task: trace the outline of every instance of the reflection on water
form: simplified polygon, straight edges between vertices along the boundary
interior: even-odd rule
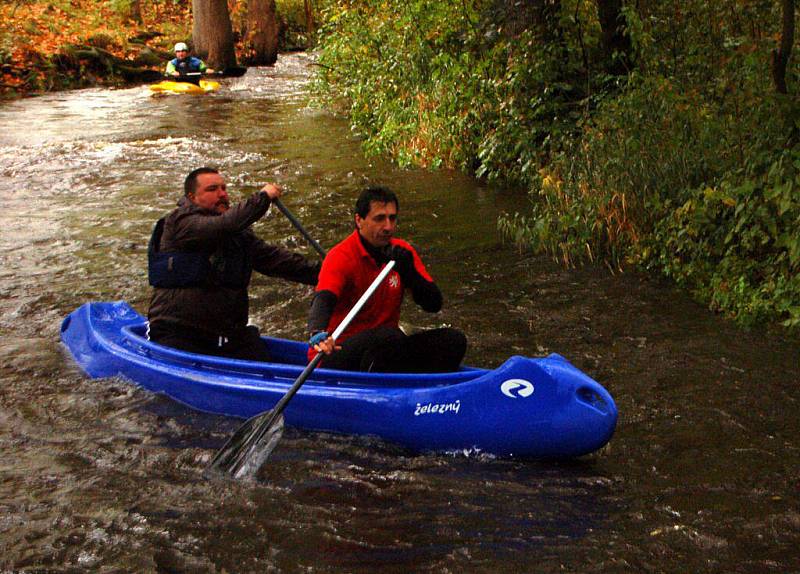
[[[209,95],[153,97],[145,87],[120,90],[81,90],[4,104],[0,110],[0,297],[0,571],[248,572],[252,571],[393,572],[755,572],[800,570],[798,494],[798,344],[771,334],[741,332],[667,288],[631,274],[614,277],[599,269],[565,270],[543,258],[522,254],[498,240],[494,222],[499,212],[525,209],[525,195],[453,173],[400,170],[381,160],[366,158],[343,120],[306,106],[304,92],[310,69],[306,55],[290,55],[270,69],[254,69]],[[357,192],[367,182],[388,184],[401,196],[401,234],[416,244],[446,294],[446,310],[433,317],[408,306],[404,318],[421,327],[452,323],[469,335],[468,363],[494,367],[511,354],[541,355],[556,350],[606,385],[617,399],[621,417],[617,435],[603,452],[572,462],[521,461],[462,454],[415,456],[376,440],[288,430],[254,485],[202,479],[202,470],[240,421],[196,413],[119,380],[87,380],[58,345],[59,321],[84,301],[126,299],[143,312],[147,304],[145,249],[153,221],[173,207],[186,172],[200,164],[220,167],[239,198],[273,179],[289,188],[284,200],[324,247],[331,246],[351,231],[350,210]],[[258,278],[253,287],[252,320],[277,336],[302,337],[310,290]],[[288,222],[275,212],[255,227],[260,236],[315,256]]]

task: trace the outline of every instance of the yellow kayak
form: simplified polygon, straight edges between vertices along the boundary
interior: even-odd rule
[[[165,80],[155,84],[150,84],[149,89],[154,92],[169,92],[179,94],[201,94],[218,90],[220,86],[219,82],[208,80],[199,80],[199,85],[193,83]]]

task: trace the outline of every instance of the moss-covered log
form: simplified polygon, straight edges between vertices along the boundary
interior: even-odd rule
[[[68,47],[52,59],[61,72],[70,73],[88,74],[94,82],[98,76],[109,79],[111,83],[136,83],[156,81],[162,77],[163,72],[159,69],[152,69],[153,66],[159,66],[167,60],[152,50],[144,51],[134,60],[123,59],[102,48],[86,45]]]

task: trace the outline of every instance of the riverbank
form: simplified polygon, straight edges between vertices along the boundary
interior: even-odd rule
[[[132,14],[128,4],[82,0],[57,0],[49,2],[13,2],[0,4],[0,16],[4,23],[0,44],[0,64],[2,68],[2,96],[16,97],[50,91],[99,85],[115,86],[147,80],[147,69],[156,74],[171,56],[171,44],[191,34],[189,4],[158,1],[144,3],[139,15]]]
[[[187,0],[156,0],[138,3],[139,9],[134,9],[134,4],[125,0],[95,2],[88,0],[19,0],[0,4],[0,19],[4,23],[0,36],[0,97],[12,98],[52,91],[100,85],[117,86],[156,81],[167,61],[173,57],[172,48],[176,41],[191,42],[192,28],[191,2]],[[281,49],[292,49],[306,45],[303,1],[287,0],[278,2],[279,18],[283,20]],[[242,20],[241,3],[237,3],[231,14],[237,45],[237,55],[242,61],[243,51],[241,39]]]
[[[625,37],[610,50],[598,10],[600,3],[569,0],[550,11],[530,6],[521,12],[513,1],[427,2],[423,0],[367,0],[332,7],[320,45],[320,77],[316,89],[322,100],[347,112],[368,153],[391,155],[402,165],[457,167],[486,178],[513,182],[529,189],[530,209],[504,215],[498,226],[507,238],[528,249],[548,253],[567,266],[600,261],[615,273],[633,266],[672,280],[711,309],[736,319],[742,325],[776,322],[793,329],[800,327],[800,138],[798,57],[789,60],[786,76],[789,93],[778,93],[770,60],[782,37],[781,19],[771,5],[749,6],[735,0],[645,3],[616,15]]]

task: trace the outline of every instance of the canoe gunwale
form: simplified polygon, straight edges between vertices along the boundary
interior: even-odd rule
[[[103,335],[103,346],[113,347],[116,354],[125,355],[132,359],[148,360],[194,371],[209,372],[223,376],[252,379],[256,387],[265,379],[282,378],[291,384],[306,365],[276,362],[261,362],[235,359],[190,353],[164,346],[145,339],[139,332],[147,326],[144,318],[138,323],[132,322],[120,328],[121,337],[108,336],[105,329],[99,329],[90,316],[94,331],[98,336]],[[319,367],[305,384],[312,385],[388,389],[432,388],[471,382],[478,378],[491,374],[493,370],[473,367],[463,367],[460,371],[447,373],[370,373],[347,371]],[[272,342],[283,345],[297,342],[270,337],[262,337],[269,347]]]

